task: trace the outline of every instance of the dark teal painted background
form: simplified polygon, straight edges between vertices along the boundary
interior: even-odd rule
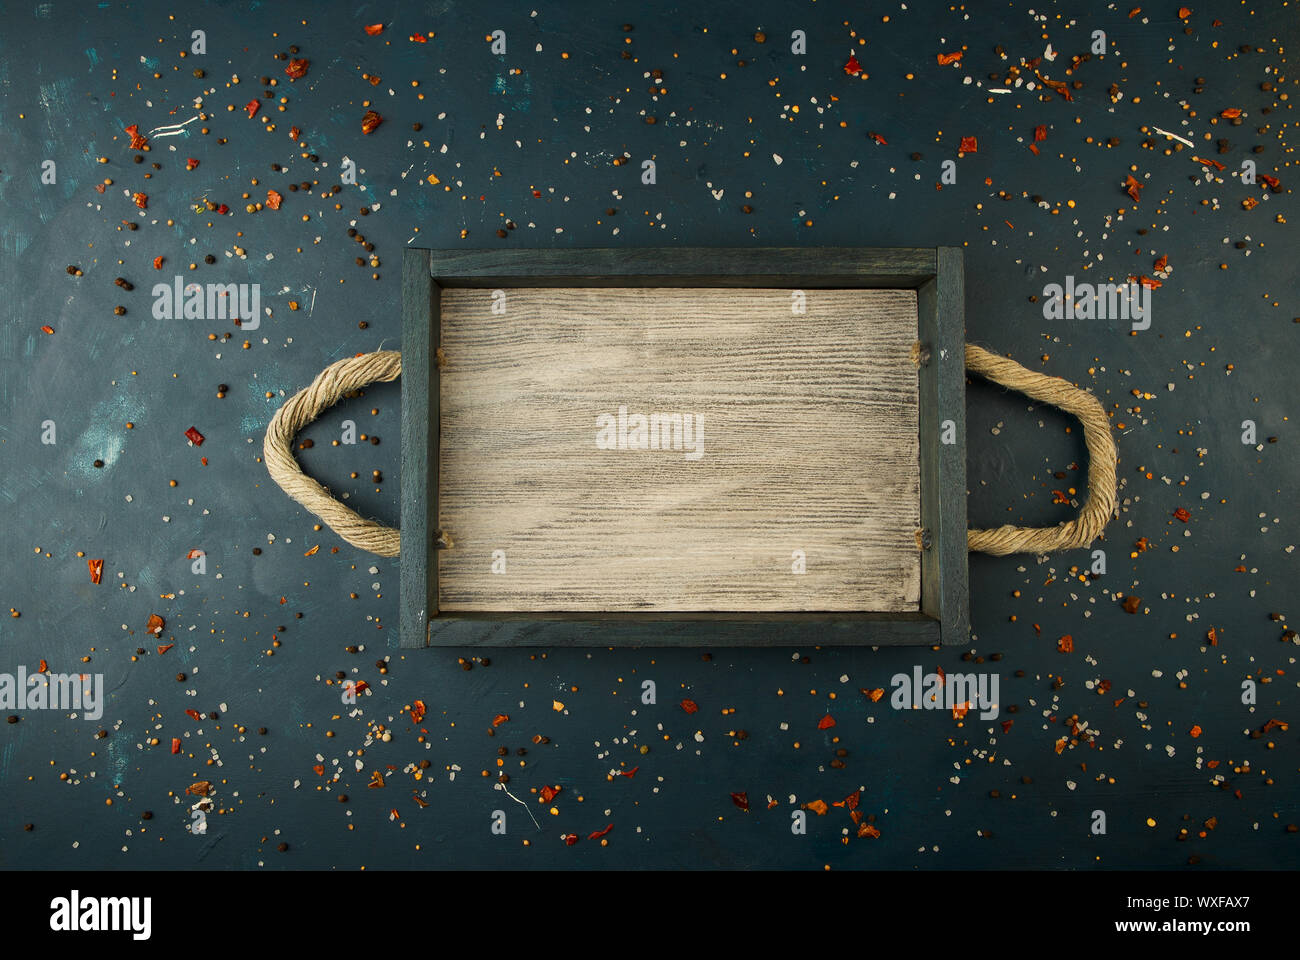
[[[1295,84],[1288,58],[1300,39],[1292,7],[1195,9],[1185,24],[1163,3],[1132,19],[1101,4],[721,3],[682,7],[597,4],[0,4],[0,441],[1,591],[0,670],[102,671],[111,694],[99,722],[34,711],[0,728],[0,863],[10,867],[662,867],[1079,868],[1296,867],[1297,733],[1261,725],[1295,719],[1295,649],[1286,618],[1298,584],[1294,361],[1299,311],[1290,186]],[[397,565],[342,546],[273,485],[256,457],[276,406],[334,359],[399,343],[399,253],[415,246],[965,246],[968,338],[1094,390],[1118,422],[1122,511],[1106,533],[1107,575],[1082,584],[1066,574],[1089,554],[971,560],[972,654],[924,650],[492,651],[490,665],[462,671],[455,652],[397,650]],[[1056,523],[1072,514],[1050,491],[1082,484],[1083,445],[1066,418],[973,383],[967,413],[971,523]],[[399,389],[390,384],[342,406],[309,430],[303,466],[366,514],[398,521]],[[1135,337],[1115,321],[1047,321],[1031,298],[1047,283],[1148,274],[1161,253],[1176,270],[1155,293],[1153,327]],[[859,694],[914,666],[1000,671],[1004,710],[997,722],[892,710]],[[274,314],[247,336],[222,322],[153,320],[149,294],[158,254],[202,282],[257,282]],[[1060,55],[1046,76],[1084,82],[1071,103],[1022,90],[987,101],[988,76],[1051,42]],[[841,843],[845,811],[810,816],[806,837],[790,834],[790,803],[833,802],[858,789],[882,836]],[[121,127],[182,122],[202,95],[211,134],[154,139],[145,165],[132,164]],[[498,746],[529,753],[506,761],[513,793],[559,783],[558,816],[531,801],[543,829],[492,786]],[[290,101],[273,134],[241,112],[265,74]],[[217,785],[207,836],[190,836],[183,790],[197,778]],[[332,202],[286,191],[290,180],[333,185],[344,154],[362,171]],[[351,718],[325,679],[352,668],[374,688]],[[1213,135],[1195,150],[1144,149],[1143,125]],[[1282,188],[1249,212],[1240,201],[1264,192],[1231,176],[1249,157]],[[343,417],[382,439],[380,446],[330,447]],[[1111,52],[1063,75],[1094,29],[1106,30]],[[312,66],[291,85],[273,54],[295,43]],[[345,231],[354,220],[382,262],[374,282]],[[245,215],[240,193],[284,192],[282,210]],[[177,646],[160,657],[143,627],[157,612]],[[427,704],[427,750],[402,709],[418,698]],[[1205,184],[1192,152],[1227,163],[1221,184]],[[1240,700],[1245,677],[1269,677],[1253,713]],[[1076,746],[1054,752],[1072,714],[1088,726]],[[178,58],[193,28],[206,30],[207,55]],[[91,586],[79,551],[105,559],[104,584]],[[301,158],[285,133],[296,123],[322,166]],[[1136,209],[1121,187],[1133,164],[1146,187]],[[359,131],[366,98],[386,117],[371,136]],[[190,202],[205,194],[236,213],[196,215]],[[956,159],[958,183],[935,190],[944,159]],[[1124,614],[1115,594],[1140,594],[1146,613]],[[1257,422],[1262,451],[1239,442],[1246,418]],[[492,56],[484,35],[505,29],[509,53]],[[1208,120],[1227,106],[1247,111],[1241,126]],[[371,721],[391,728],[392,742],[364,744]],[[192,575],[187,550],[207,551],[208,574]],[[939,67],[935,55],[966,46],[961,66]],[[807,56],[790,54],[791,30],[807,31]],[[490,835],[489,815],[506,810],[509,834]],[[645,72],[656,68],[668,93],[653,100]],[[1108,835],[1090,836],[1091,811],[1106,812]],[[640,183],[640,161],[652,156],[658,184]],[[1025,147],[1038,124],[1048,129],[1038,157]],[[314,763],[345,775],[326,792]],[[644,679],[657,682],[658,704],[639,703]],[[39,182],[44,159],[57,161],[57,184]],[[44,419],[57,422],[57,444],[39,442]],[[871,78],[844,74],[851,49]],[[416,783],[407,767],[425,758],[431,778]],[[977,136],[978,152],[957,158],[960,137]],[[150,194],[143,217],[122,190]],[[193,424],[207,437],[198,451],[183,436]],[[586,837],[611,822],[608,847]]]

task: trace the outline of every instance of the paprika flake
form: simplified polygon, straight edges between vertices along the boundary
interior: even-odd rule
[[[177,755],[181,753],[181,739],[173,737],[171,743],[171,752],[173,755]]]
[[[374,36],[378,35],[383,31],[384,27],[382,23],[376,23],[378,24],[365,25],[363,29],[367,35]]]
[[[362,119],[361,127],[363,134],[370,134],[381,124],[383,119],[380,114],[373,110],[367,110]]]
[[[689,699],[683,699],[680,704],[681,708],[688,714],[694,714],[699,710],[698,705],[693,701]]]
[[[245,109],[249,118],[251,118],[260,110],[260,101],[255,99],[246,104]]]
[[[192,709],[186,709],[185,712],[192,719],[196,721],[201,721],[201,715],[196,711]]]
[[[977,152],[978,148],[977,138],[973,136],[965,136],[960,139],[959,151],[963,153],[973,153]]]
[[[154,257],[153,263],[154,269],[161,270],[164,262],[165,257],[160,256]]]
[[[831,715],[827,714],[818,722],[817,727],[820,730],[825,730],[835,726],[836,722]]]
[[[196,446],[201,446],[205,438],[195,427],[192,426],[185,431],[186,438]]]
[[[945,66],[950,64],[959,63],[964,54],[964,51],[958,51],[951,53],[939,53],[937,56],[937,61],[940,66]]]
[[[555,786],[545,785],[539,792],[540,802],[550,803],[562,790],[562,787],[558,785]]]
[[[1047,133],[1046,127],[1043,125],[1037,125],[1034,130],[1033,138],[1035,142],[1040,142],[1046,139]]]
[[[494,728],[504,723],[509,721],[508,715],[503,714],[499,714],[494,717],[492,724]]]
[[[299,79],[306,75],[310,61],[306,59],[291,59],[284,72],[292,79]]]
[[[279,210],[283,200],[283,196],[275,190],[268,189],[267,194],[267,206],[273,210]]]
[[[92,559],[88,558],[87,562],[91,584],[100,584],[102,579],[103,559]]]

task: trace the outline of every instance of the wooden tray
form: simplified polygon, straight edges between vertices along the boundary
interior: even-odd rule
[[[962,644],[968,635],[962,259],[960,249],[681,249],[406,252],[403,264],[401,638],[402,646]]]

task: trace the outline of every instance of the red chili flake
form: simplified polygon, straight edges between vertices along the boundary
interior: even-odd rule
[[[1210,646],[1218,646],[1218,637],[1216,628],[1212,627],[1207,632],[1207,641]]]
[[[1180,7],[1177,12],[1179,19],[1185,20],[1189,18],[1192,12],[1190,8],[1184,7]]]
[[[370,688],[368,682],[363,680],[358,680],[353,687],[356,694],[359,694]]]
[[[1054,489],[1052,490],[1053,498],[1052,504],[1070,504],[1070,498],[1062,491]]]
[[[1036,71],[1036,75],[1042,83],[1060,95],[1068,102],[1072,102],[1073,98],[1068,86],[1065,82],[1049,80]]]
[[[245,107],[248,117],[251,118],[260,110],[260,101],[255,99],[249,102]]]
[[[508,715],[500,714],[495,716],[492,722],[493,727],[497,727],[504,723],[509,721]]]
[[[736,807],[747,812],[749,809],[749,800],[746,792],[733,793],[730,794],[732,800]]]
[[[1186,523],[1190,518],[1190,513],[1185,509],[1180,507],[1174,511],[1173,516],[1181,522]]]
[[[139,129],[137,124],[133,124],[124,128],[125,132],[131,137],[130,149],[141,150],[147,145],[147,138],[139,133]]]
[[[410,42],[427,43],[427,39],[424,35],[420,34],[414,34],[409,37]]]
[[[176,645],[173,643],[162,645],[158,645],[156,649],[158,654],[160,655],[164,654]]]
[[[1227,108],[1221,111],[1220,117],[1227,119],[1234,119],[1240,117],[1242,112],[1241,108]]]
[[[878,702],[883,696],[885,692],[884,688],[876,688],[868,690],[864,688],[860,691],[869,698],[873,702]]]
[[[1268,175],[1258,174],[1257,179],[1266,184],[1275,192],[1280,189],[1280,181],[1278,178]]]
[[[571,846],[576,844],[579,839],[578,835],[574,833],[563,835],[563,839],[566,845]]]
[[[1047,135],[1047,130],[1045,125],[1037,125],[1034,130],[1033,138],[1035,142],[1040,142],[1046,139]]]
[[[201,456],[200,461],[202,465],[207,466],[208,464],[208,458],[206,457],[202,457]]]
[[[959,151],[963,153],[973,153],[978,151],[977,137],[972,136],[961,138],[959,147]]]
[[[1136,614],[1140,608],[1142,600],[1141,597],[1134,595],[1128,595],[1122,602],[1123,609],[1130,614]]]
[[[952,707],[952,715],[954,720],[960,720],[965,717],[971,706],[969,700],[963,703]]]
[[[196,446],[201,446],[205,438],[195,427],[192,426],[185,431],[186,437]]]
[[[683,699],[680,704],[681,708],[688,714],[694,714],[699,710],[698,705],[693,701],[689,699]]]
[[[313,771],[319,776],[323,776],[325,771],[325,767],[321,764],[313,765]]]
[[[1013,720],[1006,720],[1001,722],[1002,731],[1004,734],[1009,732],[1014,722]]]
[[[639,769],[639,765],[634,767],[627,771],[620,771],[620,776],[629,778],[634,777]]]
[[[376,23],[378,24],[366,25],[364,27],[365,33],[371,36],[375,36],[380,34],[384,28],[382,23]]]
[[[301,130],[297,125],[291,127],[289,134],[289,139],[296,141],[301,137]]]
[[[820,730],[828,729],[835,726],[836,722],[831,715],[827,714],[818,722],[817,727]]]
[[[1153,265],[1153,270],[1157,272],[1165,270],[1168,264],[1168,255],[1162,255]]]
[[[419,724],[425,716],[426,710],[426,706],[422,700],[415,700],[412,705],[410,712],[413,723]]]
[[[850,54],[848,61],[844,64],[843,69],[845,73],[851,76],[857,76],[861,74],[861,65],[854,54]]]
[[[274,210],[279,210],[281,206],[283,199],[282,195],[276,191],[268,189],[267,194],[267,206]]]
[[[811,810],[819,816],[825,815],[828,811],[828,807],[825,801],[820,798],[804,805],[806,808]]]
[[[544,785],[539,794],[541,801],[547,803],[551,802],[554,798],[563,788],[558,785],[554,786]]]
[[[1135,203],[1140,202],[1140,193],[1144,185],[1137,180],[1129,173],[1124,183],[1125,190]]]
[[[156,637],[160,636],[165,626],[165,620],[160,616],[152,613],[147,620],[146,631]]]
[[[106,191],[106,185],[102,183],[96,184],[94,188],[97,193],[104,194]]]
[[[229,208],[227,204],[221,203],[218,207],[216,211],[217,215],[225,215],[229,212]]]
[[[91,583],[94,584],[100,584],[102,579],[103,559],[92,559],[88,558],[87,561]]]
[[[1074,649],[1074,644],[1072,635],[1067,634],[1062,636],[1058,640],[1058,652],[1065,653],[1071,653]]]
[[[1140,283],[1142,286],[1152,290],[1160,288],[1163,284],[1158,280],[1145,275],[1140,276],[1130,275],[1127,279],[1133,283]]]
[[[181,739],[173,737],[171,743],[171,753],[174,755],[181,753]]]
[[[55,331],[54,328],[48,325],[43,325],[40,329],[48,335],[52,335]]]
[[[195,158],[191,157],[186,159],[186,170],[193,170],[199,166],[199,160]]]
[[[44,673],[48,672],[48,665],[46,659],[41,659],[39,662],[38,671],[36,672]]]
[[[291,59],[284,72],[292,79],[298,79],[306,75],[310,61],[306,59]]]
[[[185,712],[186,714],[196,721],[201,721],[201,715],[196,711],[192,709],[186,709]]]
[[[868,838],[879,838],[881,834],[879,830],[869,823],[865,822],[859,825],[858,838],[870,837]]]
[[[937,61],[940,66],[945,66],[950,64],[957,63],[963,58],[964,50],[951,53],[941,53],[937,54]]]
[[[1194,725],[1189,731],[1189,735],[1194,738],[1198,738],[1201,734],[1203,732],[1201,727],[1198,725]]]
[[[380,114],[373,110],[367,110],[362,119],[361,127],[363,134],[370,134],[381,124],[383,119]]]
[[[851,811],[855,811],[859,804],[861,791],[855,791],[855,792],[846,797],[842,803]]]
[[[601,838],[608,834],[612,830],[614,825],[611,823],[601,830],[596,831],[590,834],[588,840],[596,840]]]
[[[165,262],[165,257],[159,256],[154,258],[153,265],[156,270],[161,270],[164,262]]]
[[[140,192],[133,192],[132,197],[135,204],[141,209],[147,209],[147,204],[148,198],[147,194]]]
[[[869,131],[867,135],[878,144],[883,145],[887,145],[888,141],[880,134],[874,131]]]

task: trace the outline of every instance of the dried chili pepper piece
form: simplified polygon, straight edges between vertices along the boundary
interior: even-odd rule
[[[208,796],[212,789],[212,784],[208,781],[197,781],[186,788],[186,793],[192,795],[203,797]]]
[[[1034,130],[1033,138],[1035,142],[1040,142],[1046,139],[1047,133],[1046,127],[1043,125],[1037,125]]]
[[[688,714],[694,714],[699,710],[698,705],[693,700],[687,699],[683,699],[680,704],[681,708]]]
[[[888,143],[884,136],[874,131],[869,131],[868,136],[879,145],[887,145]]]
[[[192,426],[185,431],[186,438],[196,446],[201,446],[205,438],[195,427]]]
[[[39,664],[37,672],[40,673],[45,673],[49,670],[47,662],[44,658],[39,661]]]
[[[381,124],[383,119],[380,114],[373,110],[367,110],[362,119],[361,127],[363,134],[370,134]]]
[[[383,32],[384,27],[382,23],[376,23],[378,24],[365,25],[363,29],[367,35],[374,36],[378,35]]]
[[[160,616],[152,613],[147,620],[146,631],[156,637],[160,636],[165,626],[165,620]]]
[[[570,833],[563,836],[563,839],[566,845],[571,846],[575,845],[579,839],[578,835],[574,833]]]
[[[806,809],[811,810],[819,816],[825,815],[828,811],[828,806],[823,799],[818,799],[805,804]]]
[[[297,141],[301,135],[301,130],[297,125],[291,127],[289,134],[291,140]]]
[[[977,152],[978,148],[977,138],[973,136],[965,136],[961,138],[959,146],[959,152],[966,153],[973,153]]]
[[[1141,606],[1141,597],[1133,595],[1129,595],[1123,600],[1122,605],[1125,612],[1132,614],[1136,614]]]
[[[1135,203],[1140,202],[1140,193],[1144,185],[1129,174],[1124,183],[1126,193],[1132,198]]]
[[[174,642],[163,645],[158,645],[156,649],[158,654],[160,655],[164,654],[175,646]]]
[[[413,34],[408,38],[412,42],[423,43],[427,43],[427,39],[424,35],[420,34]]]
[[[142,192],[133,192],[132,198],[137,207],[141,209],[147,209],[148,195]]]
[[[854,54],[850,54],[848,61],[844,64],[843,69],[846,74],[852,76],[859,76],[862,71],[861,65]]]
[[[196,721],[201,721],[201,715],[196,711],[192,709],[186,709],[185,712],[192,719]]]
[[[831,715],[827,714],[818,722],[817,727],[820,730],[828,729],[835,726],[836,722]]]
[[[1057,646],[1058,652],[1065,653],[1071,653],[1074,649],[1073,635],[1067,634],[1059,637]]]
[[[192,170],[198,167],[200,162],[198,159],[191,157],[186,160],[186,170]]]
[[[165,257],[159,256],[154,258],[153,263],[154,269],[161,270],[164,262],[165,262]]]
[[[171,743],[171,753],[174,755],[181,753],[181,739],[173,737]]]
[[[509,716],[504,714],[499,714],[494,717],[492,722],[493,728],[509,721]]]
[[[857,835],[860,838],[879,838],[882,833],[870,823],[864,822],[860,824]]]
[[[538,792],[542,802],[548,803],[552,801],[556,795],[562,791],[562,787],[558,785],[552,786],[548,785],[544,785],[542,789]]]
[[[308,59],[291,59],[284,72],[292,79],[299,79],[306,75],[310,62]]]
[[[744,811],[749,812],[749,800],[746,792],[742,791],[737,793],[735,792],[731,793],[730,796],[735,806]]]
[[[1220,116],[1226,119],[1234,119],[1240,117],[1243,111],[1239,108],[1227,108],[1221,111]]]
[[[244,109],[247,113],[248,117],[251,118],[260,110],[260,101],[255,99],[247,103]]]
[[[639,769],[639,765],[626,771],[620,771],[620,776],[630,778],[634,777]]]
[[[589,834],[589,840],[597,840],[607,835],[612,830],[614,825],[611,823],[604,828]]]
[[[944,66],[960,62],[964,54],[964,51],[957,51],[952,53],[941,53],[937,54],[937,61],[940,66]]]
[[[103,559],[92,559],[88,558],[87,561],[90,579],[93,584],[100,584],[102,579],[103,563]]]
[[[426,711],[426,706],[422,700],[415,700],[412,705],[410,712],[412,721],[417,724],[421,722],[425,715]]]
[[[1173,516],[1181,522],[1186,523],[1189,521],[1191,514],[1184,508],[1180,507],[1174,511]]]
[[[125,132],[131,137],[130,145],[130,149],[141,150],[147,145],[147,138],[139,133],[139,129],[137,124],[133,124],[124,128]]]

